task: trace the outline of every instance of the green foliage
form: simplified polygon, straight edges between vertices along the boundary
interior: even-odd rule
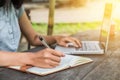
[[[53,34],[55,35],[58,34],[56,35],[61,34],[67,34],[71,35],[76,33],[80,31],[90,30],[93,29],[97,29],[100,25],[102,23],[98,22],[88,22],[84,23],[56,23],[54,26]],[[34,23],[32,23],[34,29],[41,34],[47,34],[47,24],[43,23],[38,24]]]
[[[47,34],[47,24],[43,23],[39,24],[35,23],[32,23],[33,29],[39,33],[42,34]]]

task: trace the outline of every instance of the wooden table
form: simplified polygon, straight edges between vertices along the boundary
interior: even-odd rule
[[[25,73],[18,71],[10,69],[4,68],[1,67],[0,70],[0,80],[120,80],[120,70],[119,72],[120,68],[120,44],[119,46],[120,42],[119,39],[120,35],[116,35],[114,39],[110,41],[109,50],[103,55],[83,55],[81,56],[85,56],[93,59],[94,61],[94,62],[87,64],[76,67],[62,71],[45,76],[40,76],[28,73]],[[85,31],[87,32],[82,32],[81,34],[81,32],[75,35],[74,36],[81,39],[82,40],[97,40],[98,36],[99,35],[95,33],[99,31]],[[38,51],[39,49],[43,49],[43,47],[38,47],[40,48],[36,48],[29,51]]]

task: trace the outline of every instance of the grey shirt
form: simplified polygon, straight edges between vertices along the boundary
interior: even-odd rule
[[[21,33],[19,25],[19,19],[23,13],[24,11],[23,5],[20,9],[15,9],[13,6],[12,4],[6,12],[4,7],[0,7],[0,50],[7,51],[13,51],[11,52],[17,51],[17,49],[19,45],[19,44]]]

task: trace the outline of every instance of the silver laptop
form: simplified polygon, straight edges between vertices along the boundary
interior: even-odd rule
[[[98,35],[99,37],[99,41],[81,41],[82,43],[82,47],[81,48],[67,47],[63,47],[58,45],[55,47],[55,51],[56,50],[60,51],[66,54],[103,54],[107,51],[108,47],[109,40],[110,28],[111,22],[112,8],[112,4],[106,3],[105,7],[103,20],[102,23],[100,30],[100,35]],[[70,43],[68,43],[68,45],[73,45]]]

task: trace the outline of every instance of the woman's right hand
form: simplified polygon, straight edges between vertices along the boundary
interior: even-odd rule
[[[56,51],[52,49],[46,48],[46,49],[39,51],[35,53],[33,58],[32,59],[32,64],[30,65],[43,68],[51,68],[55,67],[59,65],[61,60],[61,57],[64,57],[64,54],[60,52]]]

